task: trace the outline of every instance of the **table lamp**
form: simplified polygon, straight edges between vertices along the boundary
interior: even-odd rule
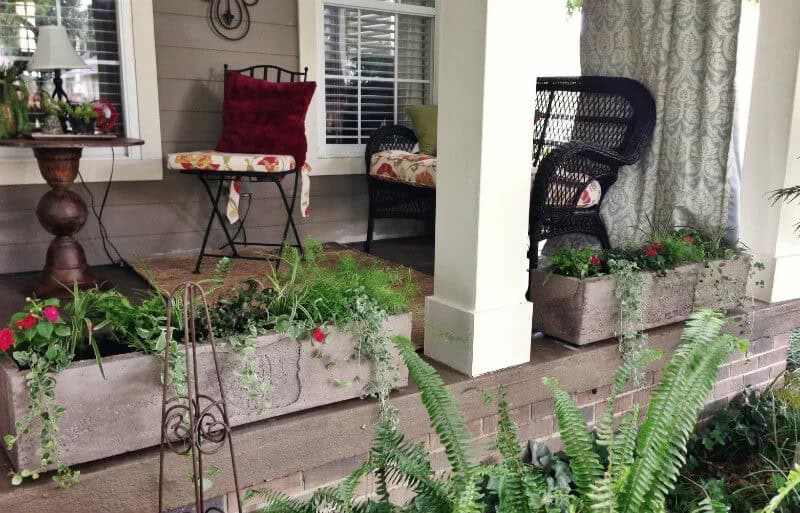
[[[90,68],[77,53],[69,41],[66,29],[62,26],[39,26],[36,50],[29,63],[28,69],[36,71],[54,71],[54,83],[55,87],[52,97],[68,101],[68,97],[62,87],[61,69],[85,69]]]

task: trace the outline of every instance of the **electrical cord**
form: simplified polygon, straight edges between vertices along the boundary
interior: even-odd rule
[[[102,220],[103,213],[106,205],[115,168],[115,154],[113,146],[111,149],[112,155],[111,171],[108,179],[102,199],[99,212],[96,207],[94,195],[86,183],[80,171],[78,173],[81,183],[88,194],[90,199],[90,207],[98,223],[101,239],[103,249],[110,263],[124,268],[125,263],[120,252],[110,239],[106,228]],[[113,258],[109,249],[109,245],[117,255],[117,261]]]

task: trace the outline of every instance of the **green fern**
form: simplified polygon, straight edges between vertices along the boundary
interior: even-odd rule
[[[735,347],[747,343],[721,331],[725,320],[722,314],[708,310],[701,310],[691,315],[682,336],[682,343],[664,369],[662,380],[653,392],[646,421],[637,434],[638,408],[624,416],[617,431],[613,430],[613,414],[616,397],[639,367],[646,365],[658,357],[658,353],[649,351],[625,363],[618,372],[606,410],[599,421],[598,445],[608,446],[608,466],[603,470],[581,413],[569,394],[560,389],[556,380],[550,377],[542,380],[553,392],[557,417],[563,442],[569,456],[578,491],[590,511],[597,513],[663,513],[665,509],[665,495],[673,488],[680,468],[685,461],[686,445],[699,413],[715,382],[719,366],[725,362]],[[700,507],[716,511],[721,506],[710,499]]]
[[[409,371],[409,375],[420,391],[421,400],[428,413],[431,424],[445,449],[445,453],[452,468],[454,505],[453,512],[460,513],[478,511],[478,493],[474,471],[475,465],[469,444],[471,435],[467,428],[466,423],[452,396],[450,395],[437,371],[423,360],[416,352],[410,340],[403,337],[393,337],[393,341],[397,347]]]
[[[571,459],[571,467],[576,485],[580,494],[585,495],[592,493],[592,484],[603,477],[603,471],[598,454],[594,450],[592,439],[588,431],[588,427],[583,415],[572,400],[571,395],[561,389],[556,378],[542,378],[543,383],[550,388],[554,398],[556,416],[558,420],[561,438],[563,442],[567,453]]]
[[[723,314],[709,310],[701,310],[691,315],[682,337],[683,342],[665,368],[663,379],[652,395],[647,418],[639,434],[637,442],[637,458],[631,468],[623,494],[625,513],[638,513],[663,510],[666,493],[673,488],[680,468],[685,461],[686,445],[699,413],[714,384],[720,365],[724,363],[740,340],[728,334],[720,334],[724,321]]]

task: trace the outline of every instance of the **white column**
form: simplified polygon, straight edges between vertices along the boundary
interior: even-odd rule
[[[796,204],[771,206],[767,197],[772,190],[800,183],[800,87],[798,60],[800,56],[800,3],[795,0],[771,0],[761,3],[750,112],[746,142],[742,184],[741,235],[742,241],[749,246],[756,259],[765,265],[765,271],[756,275],[756,280],[764,280],[766,286],[753,288],[753,292],[759,299],[772,302],[786,300],[800,297],[800,241],[793,225],[800,220],[800,206]]]
[[[438,150],[436,236],[434,295],[425,300],[425,354],[471,376],[527,362],[530,358],[532,307],[524,298],[527,282],[527,236],[535,94],[533,23],[536,2],[529,0],[439,0],[438,106]]]

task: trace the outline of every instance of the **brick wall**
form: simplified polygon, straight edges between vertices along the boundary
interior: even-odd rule
[[[763,390],[785,371],[790,333],[756,339],[746,354],[736,351],[720,369],[717,381],[700,419],[707,419],[713,412],[722,408],[749,387]],[[259,488],[268,488],[294,496],[308,498],[319,487],[332,485],[356,469],[368,457],[366,453],[264,482]],[[511,414],[517,425],[520,440],[525,441],[532,439],[545,443],[553,451],[561,450],[562,446],[554,413],[553,400],[545,399],[526,404],[514,404]],[[468,421],[468,427],[474,437],[473,442],[481,461],[489,461],[497,456],[492,450],[497,426],[497,415],[492,414]],[[605,406],[605,400],[610,392],[612,375],[608,375],[609,384],[574,392],[573,398],[590,424],[598,420]],[[649,403],[650,395],[661,375],[661,370],[651,370],[645,373],[644,388],[635,389],[631,386],[619,397],[615,406],[615,415],[620,416],[637,404],[644,407]],[[435,433],[431,432],[418,439],[430,452],[430,460],[435,471],[445,471],[448,465],[444,450]],[[403,503],[414,497],[411,492],[401,487],[390,490],[394,502]],[[359,495],[367,495],[375,492],[372,477],[368,476],[363,481],[358,491]],[[229,494],[228,513],[236,512],[235,494]],[[245,512],[255,511],[260,505],[257,499],[245,506]],[[464,412],[468,419],[470,412]]]

